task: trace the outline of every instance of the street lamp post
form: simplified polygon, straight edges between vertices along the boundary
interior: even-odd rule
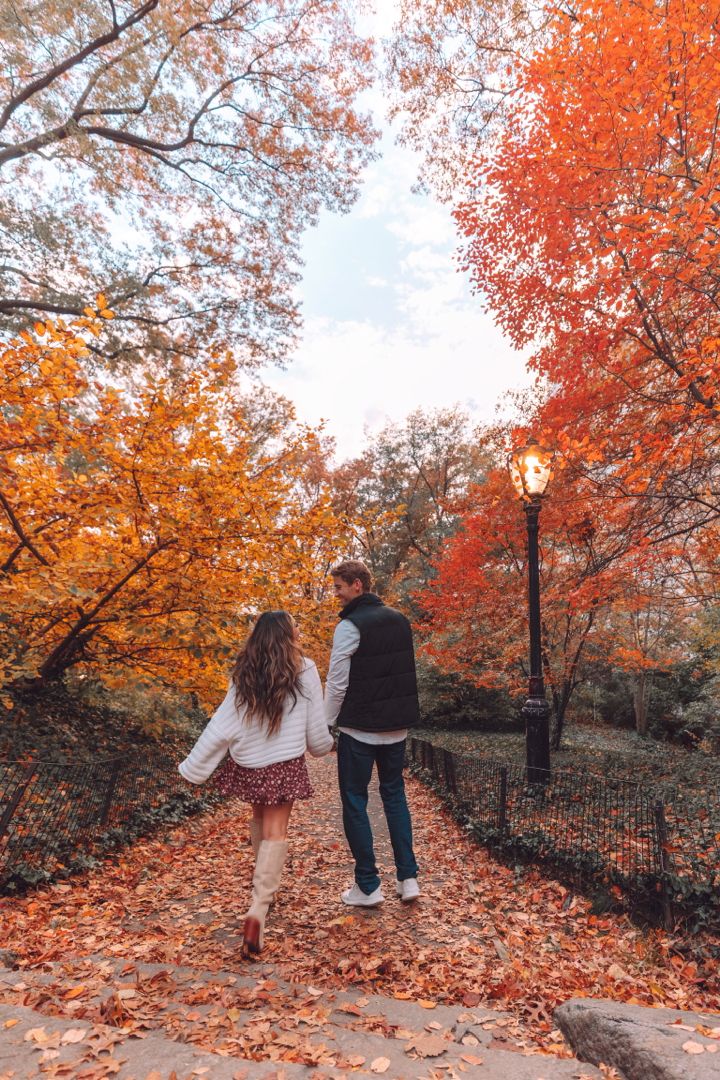
[[[546,783],[550,776],[549,707],[545,694],[542,670],[538,542],[539,516],[543,496],[551,476],[552,454],[532,439],[527,446],[511,455],[509,465],[512,481],[523,503],[526,516],[528,560],[530,659],[529,694],[522,711],[525,722],[527,775],[528,783]]]

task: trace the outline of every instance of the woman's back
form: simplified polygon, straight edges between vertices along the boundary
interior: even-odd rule
[[[226,696],[188,757],[180,765],[180,773],[190,782],[201,783],[211,774],[228,751],[238,765],[250,768],[258,768],[299,757],[308,749],[313,756],[323,756],[332,746],[332,740],[325,720],[320,680],[316,665],[309,658],[303,658],[299,676],[298,692],[294,701],[291,694],[287,694],[279,727],[273,734],[268,734],[268,724],[264,718],[247,715],[247,706],[236,704],[236,687],[232,681]]]

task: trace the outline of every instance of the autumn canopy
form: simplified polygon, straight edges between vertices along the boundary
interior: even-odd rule
[[[460,0],[403,0],[384,70],[391,110],[403,122],[403,138],[422,152],[425,184],[451,202],[461,241],[461,267],[514,345],[527,350],[538,385],[514,405],[514,420],[480,431],[456,408],[416,414],[376,436],[355,460],[336,465],[323,434],[297,424],[291,404],[266,391],[255,376],[265,363],[290,360],[300,320],[294,296],[300,237],[322,210],[350,207],[376,135],[356,96],[377,77],[380,54],[355,30],[347,3],[126,2],[84,10],[57,0],[38,34],[30,4],[16,4],[3,25],[0,148],[4,408],[0,416],[0,625],[4,685],[46,683],[74,669],[101,672],[105,680],[155,680],[212,697],[244,621],[262,604],[292,604],[320,657],[328,636],[325,573],[338,552],[364,555],[388,597],[411,608],[432,670],[472,686],[516,696],[524,684],[526,574],[523,523],[506,474],[505,454],[532,431],[556,450],[556,478],[542,518],[543,658],[559,741],[573,694],[598,664],[623,672],[632,683],[637,729],[647,729],[647,677],[672,667],[690,643],[713,641],[718,564],[718,348],[720,337],[719,17],[714,5],[691,1],[589,0],[525,10]]]

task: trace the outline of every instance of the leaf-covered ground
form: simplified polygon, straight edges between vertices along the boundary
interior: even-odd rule
[[[699,749],[689,749],[639,736],[634,732],[616,729],[575,725],[563,737],[562,749],[551,755],[553,769],[632,781],[665,802],[671,842],[675,851],[676,870],[708,885],[716,879],[720,862],[720,798],[717,781],[719,760],[717,756]],[[505,763],[524,766],[526,757],[525,737],[521,733],[463,732],[429,730],[418,733],[436,745]]]
[[[699,788],[715,794],[717,790],[718,757],[712,754],[639,736],[635,732],[619,729],[574,725],[564,734],[561,750],[551,754],[553,768],[588,772],[633,780],[669,797],[678,791],[694,792]],[[429,729],[418,733],[422,737],[459,752],[475,753],[508,763],[525,764],[525,734],[475,731],[445,731]]]
[[[411,778],[408,783],[424,897],[416,905],[404,906],[395,898],[389,845],[382,829],[378,852],[387,900],[377,911],[344,909],[339,894],[350,881],[350,864],[341,829],[333,758],[311,763],[317,797],[297,807],[291,825],[291,857],[278,902],[269,919],[264,956],[281,978],[325,988],[349,986],[427,1003],[459,1003],[507,1010],[517,1018],[516,1037],[563,1053],[551,1019],[554,1006],[575,995],[609,997],[640,1004],[720,1012],[717,941],[705,936],[686,943],[657,930],[643,931],[621,915],[592,915],[588,901],[532,870],[514,870],[490,860],[442,810],[435,796]],[[241,960],[239,930],[248,897],[252,863],[245,806],[231,801],[213,813],[184,823],[169,835],[144,840],[89,875],[16,899],[0,899],[3,948],[15,954],[29,981],[43,969],[53,976],[42,992],[47,1007],[74,1002],[78,1017],[83,1015],[83,994],[74,987],[91,957],[183,965],[210,971],[253,973],[253,962]],[[93,962],[95,985],[104,968]]]

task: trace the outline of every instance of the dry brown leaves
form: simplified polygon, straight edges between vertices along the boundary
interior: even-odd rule
[[[675,953],[673,940],[660,931],[643,932],[621,915],[592,916],[587,901],[534,871],[516,875],[469,842],[428,791],[411,780],[409,788],[424,897],[413,906],[395,900],[390,847],[378,828],[378,855],[388,900],[380,909],[363,911],[344,909],[338,898],[352,871],[343,839],[332,759],[312,764],[316,799],[297,806],[291,824],[291,855],[276,906],[269,915],[264,956],[279,978],[312,986],[289,1001],[274,981],[261,978],[253,992],[219,976],[206,981],[165,970],[149,977],[136,972],[136,962],[182,965],[208,972],[254,973],[259,969],[240,957],[238,931],[249,895],[252,860],[247,838],[247,809],[238,803],[227,804],[216,813],[184,824],[170,835],[142,841],[94,873],[17,900],[0,900],[5,947],[19,955],[24,971],[21,989],[0,987],[0,1001],[42,1006],[72,1019],[135,1033],[161,1027],[172,1037],[241,1057],[353,1067],[318,1044],[330,1010],[322,991],[353,987],[423,1004],[430,1020],[436,1003],[503,1009],[516,1018],[493,1023],[494,1044],[513,1043],[566,1054],[551,1017],[555,1006],[573,996],[610,997],[632,1003],[705,1011],[720,1010],[720,985],[716,965],[699,941],[693,961]],[[389,1033],[382,1016],[366,1016],[361,1002],[345,1008],[350,1022],[365,1030]],[[409,1052],[420,1057],[441,1036],[427,1033]],[[36,980],[49,960],[63,965],[61,978],[55,966],[42,985]],[[116,975],[117,958],[128,958],[125,977]],[[285,1024],[286,1037],[278,1041],[272,1025]],[[382,1061],[374,1060],[369,1067],[380,1073]]]

